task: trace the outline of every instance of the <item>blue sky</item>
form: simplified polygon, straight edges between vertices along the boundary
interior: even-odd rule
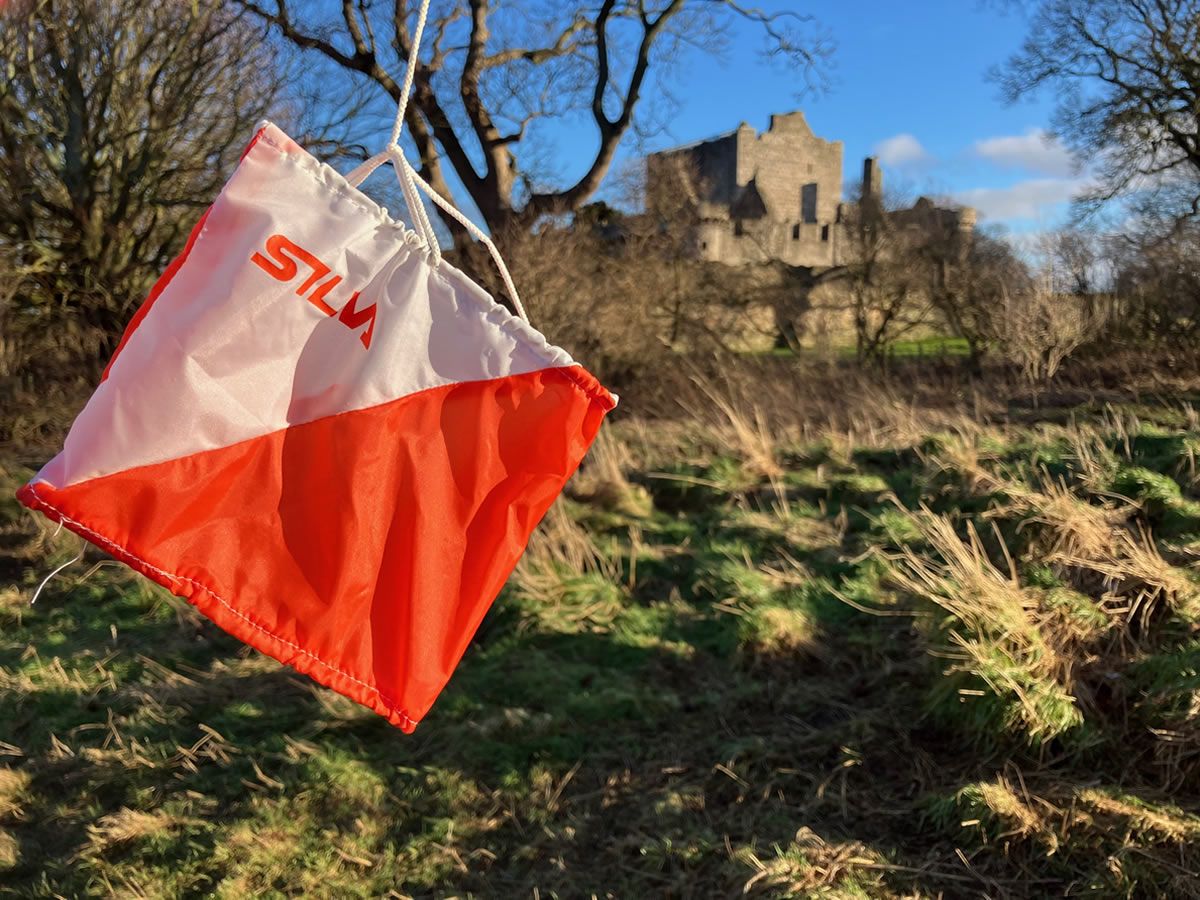
[[[1082,182],[1063,147],[1045,140],[1054,98],[1041,95],[1008,107],[1000,98],[997,86],[985,80],[988,69],[1018,49],[1026,31],[1026,18],[1016,4],[1006,12],[977,0],[940,0],[909,3],[863,0],[857,2],[762,0],[760,7],[772,11],[799,9],[813,14],[836,45],[829,70],[831,85],[823,95],[796,97],[802,86],[800,77],[762,59],[762,31],[744,23],[731,34],[723,62],[693,49],[686,52],[673,88],[679,104],[667,122],[667,132],[652,137],[644,149],[654,149],[730,131],[742,120],[764,130],[770,114],[801,108],[819,136],[845,141],[845,180],[855,180],[864,155],[878,154],[885,165],[886,185],[912,197],[922,193],[949,197],[980,209],[982,220],[1020,233],[1040,231],[1061,223],[1067,214],[1067,200]],[[591,156],[595,138],[591,130],[573,122],[554,129],[556,165],[566,177]],[[641,150],[631,142],[621,149],[626,161]]]

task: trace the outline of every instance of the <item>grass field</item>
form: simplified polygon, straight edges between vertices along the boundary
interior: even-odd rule
[[[969,345],[965,339],[943,336],[932,335],[928,336],[894,341],[888,349],[886,356],[888,360],[927,359],[951,360],[969,355]],[[832,352],[827,354],[835,358],[847,360],[855,358],[857,351],[852,339],[836,343],[832,348]],[[797,354],[789,348],[783,347],[760,351],[756,355],[790,358]],[[801,352],[820,352],[807,350]]]
[[[1200,549],[1200,416],[1178,399],[1029,409],[998,424],[916,411],[853,429],[768,427],[740,404],[719,399],[710,423],[616,421],[540,531],[436,708],[412,737],[220,633],[183,603],[93,553],[28,604],[38,580],[79,546],[21,511],[10,495],[30,470],[7,463],[0,488],[0,893],[21,896],[639,897],[1200,896],[1200,603],[1193,569]]]

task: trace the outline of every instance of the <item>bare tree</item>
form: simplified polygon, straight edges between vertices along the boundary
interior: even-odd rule
[[[695,310],[697,296],[695,275],[698,269],[694,262],[701,193],[706,187],[697,169],[678,157],[656,162],[653,157],[637,170],[639,177],[622,178],[626,203],[632,208],[641,208],[644,212],[634,229],[639,233],[641,246],[651,251],[668,273],[662,296],[654,299],[662,305],[662,315],[668,323],[665,340],[668,346],[677,346],[684,337]],[[657,163],[658,171],[650,171]]]
[[[665,345],[679,350],[728,352],[762,336],[754,311],[778,291],[779,273],[771,266],[742,269],[702,259],[704,198],[711,189],[695,163],[679,157],[649,158],[638,170],[639,178],[616,178],[624,188],[623,202],[630,208],[643,210],[641,215],[626,217],[624,228],[631,264],[640,256],[648,276],[652,271],[660,287],[638,293],[653,311]]]
[[[968,349],[967,367],[976,372],[981,371],[983,359],[997,339],[997,317],[1010,293],[1025,291],[1031,282],[1026,266],[1015,254],[1006,240],[981,230],[967,231],[930,222],[916,249],[916,254],[926,269],[930,301],[942,326],[948,333],[965,341]]]
[[[668,67],[683,45],[700,45],[719,52],[725,27],[739,19],[757,24],[766,36],[768,52],[811,73],[827,49],[807,17],[791,12],[768,14],[731,0],[602,0],[594,4],[512,2],[501,5],[485,0],[443,0],[432,9],[405,122],[420,158],[422,176],[443,196],[451,196],[448,168],[465,189],[493,233],[529,229],[539,218],[574,212],[594,195],[643,105],[651,71]],[[309,3],[294,9],[284,0],[236,0],[288,42],[322,58],[335,71],[370,83],[395,102],[401,92],[399,76],[411,46],[416,0],[343,0],[330,15],[331,4]],[[530,162],[537,150],[531,134],[540,118],[580,113],[596,135],[596,144],[580,175],[564,185],[548,186]],[[460,225],[443,217],[456,242],[466,243]]]
[[[859,190],[859,201],[849,206],[845,213],[845,264],[839,278],[848,296],[856,338],[856,354],[859,360],[879,364],[884,362],[893,342],[930,322],[931,310],[927,280],[918,250],[924,231],[921,227],[909,227],[884,205],[884,199]]]
[[[1175,222],[1200,214],[1200,0],[1040,0],[1024,45],[995,75],[1010,101],[1042,87],[1054,91],[1058,99],[1055,127],[1080,157],[1096,161],[1100,182],[1082,198],[1084,212],[1120,195],[1135,195],[1139,206],[1148,213]]]
[[[1192,348],[1200,331],[1200,223],[1194,221],[1178,226],[1170,239],[1144,243],[1131,242],[1123,236],[1113,236],[1108,240],[1106,265],[1111,268],[1117,315],[1115,323],[1119,336],[1146,343],[1171,343]]]
[[[98,359],[111,350],[131,309],[142,300],[150,283],[178,250],[200,209],[212,201],[259,119],[277,94],[272,54],[243,14],[210,0],[182,3],[171,0],[41,0],[12,6],[3,14],[0,57],[9,75],[0,88],[0,195],[0,248],[21,285],[6,301],[5,327],[34,334],[68,326],[89,335],[91,356]]]
[[[1044,250],[1056,290],[1090,300],[1098,290],[1100,258],[1098,235],[1079,228],[1066,227],[1044,235]]]
[[[995,320],[997,335],[1008,358],[1018,365],[1030,385],[1049,384],[1069,356],[1099,334],[1104,325],[1104,316],[1092,310],[1082,297],[1055,292],[1051,275],[1043,273],[1028,289],[1007,294]]]

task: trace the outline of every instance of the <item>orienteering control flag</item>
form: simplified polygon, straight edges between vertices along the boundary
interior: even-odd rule
[[[227,632],[412,731],[431,706],[520,555],[532,531],[579,463],[616,399],[568,355],[446,263],[431,263],[427,244],[271,124],[262,125],[235,172],[133,319],[101,383],[71,428],[64,447],[19,493],[19,498],[193,604]]]

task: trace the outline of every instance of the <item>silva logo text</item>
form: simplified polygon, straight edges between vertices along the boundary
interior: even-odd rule
[[[306,250],[280,234],[275,234],[266,239],[265,254],[255,251],[250,260],[278,281],[289,282],[296,278],[302,263],[309,271],[307,276],[294,291],[327,316],[335,317],[350,330],[357,330],[365,324],[367,328],[358,336],[364,347],[369,349],[375,325],[377,308],[374,303],[361,309],[356,307],[360,292],[354,291],[340,311],[332,307],[325,299],[342,280],[342,275],[330,275],[331,269]]]

